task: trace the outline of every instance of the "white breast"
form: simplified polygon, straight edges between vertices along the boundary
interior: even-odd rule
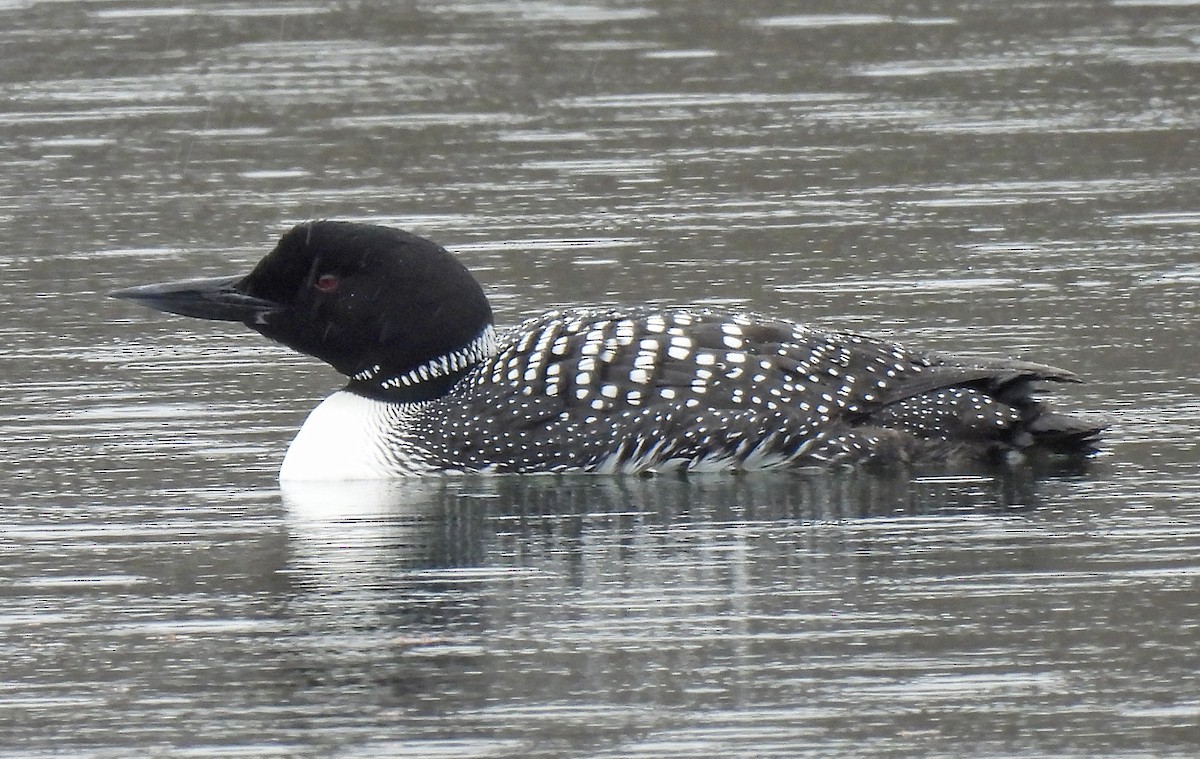
[[[286,481],[321,480],[367,480],[391,478],[421,472],[404,471],[412,466],[406,451],[391,450],[389,442],[397,437],[394,427],[399,420],[394,405],[360,396],[346,391],[339,391],[327,398],[312,411],[288,449],[280,470],[280,479]]]

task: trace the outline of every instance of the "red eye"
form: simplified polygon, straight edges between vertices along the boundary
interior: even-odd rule
[[[314,284],[315,288],[319,291],[325,293],[331,293],[336,291],[340,285],[340,278],[332,274],[325,274],[318,277]]]

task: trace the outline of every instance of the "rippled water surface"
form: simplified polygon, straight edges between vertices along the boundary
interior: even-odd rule
[[[465,757],[1194,756],[1200,745],[1200,514],[1197,294],[1200,283],[1200,3],[1170,1],[733,3],[683,0],[566,2],[164,2],[0,0],[0,265],[4,395],[0,399],[0,754],[7,756],[356,756]],[[284,448],[310,408],[340,383],[333,371],[228,324],[188,322],[104,297],[108,290],[141,282],[246,271],[291,222],[317,217],[369,220],[407,227],[456,250],[487,286],[502,324],[549,306],[580,301],[723,303],[882,334],[938,349],[1010,355],[1062,365],[1089,382],[1055,390],[1058,403],[1112,420],[1104,451],[1087,470],[1049,476],[927,473],[629,480],[606,478],[459,478],[383,486],[280,489],[275,475]]]

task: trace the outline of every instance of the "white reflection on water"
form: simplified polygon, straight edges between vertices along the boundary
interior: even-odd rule
[[[754,23],[765,28],[774,29],[820,30],[838,27],[869,27],[889,25],[940,26],[951,26],[959,23],[956,19],[948,17],[911,17],[879,14],[846,13],[842,14],[812,14],[773,16],[756,19]]]
[[[212,7],[203,5],[167,7],[115,8],[92,10],[89,15],[98,20],[114,20],[129,21],[166,19],[205,15],[221,17],[246,17],[297,16],[325,14],[330,12],[329,7],[317,5],[307,6],[301,4],[287,4],[276,6],[261,5],[253,7],[220,6]]]

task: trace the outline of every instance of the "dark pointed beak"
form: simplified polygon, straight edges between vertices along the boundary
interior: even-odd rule
[[[204,319],[242,322],[247,323],[261,323],[263,315],[281,308],[280,304],[243,293],[237,287],[244,277],[228,277],[197,279],[133,287],[112,292],[112,297],[135,301],[149,307],[170,313]]]

